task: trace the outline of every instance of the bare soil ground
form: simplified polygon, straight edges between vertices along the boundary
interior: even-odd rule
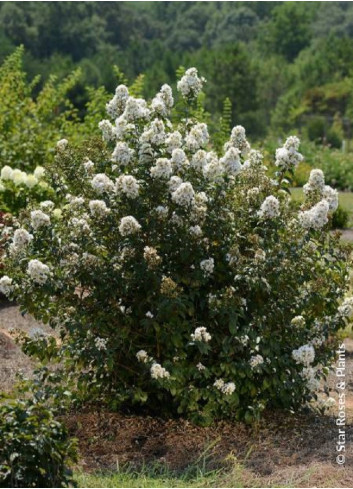
[[[27,376],[31,375],[33,368],[33,363],[21,350],[15,343],[8,331],[12,329],[19,329],[28,333],[32,328],[41,327],[47,333],[52,334],[52,328],[37,323],[30,315],[22,316],[18,307],[10,305],[6,301],[0,302],[0,390],[5,391],[11,390],[16,378],[16,374],[20,371]]]
[[[338,429],[336,425],[337,407],[333,407],[327,415],[291,415],[278,412],[268,412],[260,425],[252,428],[241,423],[219,422],[210,427],[197,427],[184,420],[174,420],[137,416],[127,416],[103,411],[72,413],[64,419],[72,435],[78,437],[83,469],[89,471],[100,469],[113,470],[126,464],[137,468],[143,463],[166,464],[171,470],[182,471],[192,464],[205,462],[209,469],[225,467],[224,476],[218,481],[219,487],[233,487],[235,475],[243,487],[293,486],[298,487],[353,487],[353,341],[347,337],[345,341],[347,351],[346,358],[346,415],[346,461],[343,467],[336,463],[336,442],[338,438]],[[14,343],[7,331],[11,328],[20,328],[26,331],[39,325],[29,316],[22,317],[17,307],[8,306],[0,308],[0,390],[9,390],[13,384],[16,372],[21,369],[29,376],[34,366]],[[333,374],[327,383],[334,390],[336,380]],[[40,325],[48,334],[51,328]]]
[[[353,229],[351,228],[347,229],[345,229],[341,230],[342,236],[342,238],[341,238],[343,241],[353,243]]]

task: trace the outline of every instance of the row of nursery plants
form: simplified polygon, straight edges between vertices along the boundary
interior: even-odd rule
[[[330,233],[332,217],[338,205],[338,193],[325,183],[323,171],[314,168],[304,189],[305,200],[300,209],[291,204],[290,186],[296,167],[303,161],[298,137],[290,136],[274,154],[275,172],[269,172],[261,153],[250,146],[243,126],[234,126],[223,146],[218,135],[213,144],[200,102],[205,81],[193,67],[184,72],[177,84],[177,95],[165,84],[151,101],[133,95],[123,83],[107,105],[107,118],[99,121],[100,137],[89,137],[84,141],[60,138],[52,160],[43,162],[46,171],[32,177],[44,182],[54,198],[30,199],[22,211],[2,233],[4,255],[0,291],[34,317],[58,331],[59,342],[39,329],[29,335],[16,335],[24,351],[44,364],[57,364],[54,380],[47,368],[41,370],[37,382],[46,386],[46,398],[30,396],[16,402],[1,402],[3,428],[0,432],[0,479],[18,486],[26,480],[42,482],[50,472],[34,454],[46,445],[20,450],[20,435],[10,435],[23,422],[33,434],[41,428],[60,445],[52,456],[61,462],[75,458],[66,432],[53,416],[63,408],[61,398],[71,398],[74,403],[99,403],[107,408],[154,413],[164,416],[184,416],[201,425],[225,418],[253,423],[269,407],[295,411],[317,399],[321,379],[325,378],[335,358],[337,335],[353,315],[353,298],[346,298],[350,250],[341,244],[337,235]],[[56,465],[56,484],[68,484],[63,464]],[[5,180],[16,186],[14,170],[7,165]]]

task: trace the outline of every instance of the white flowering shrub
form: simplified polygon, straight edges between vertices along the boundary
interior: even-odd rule
[[[38,202],[52,198],[56,195],[53,190],[44,179],[45,171],[43,167],[37,166],[33,173],[27,173],[19,169],[14,169],[8,165],[1,167],[0,176],[0,210],[8,212],[16,216],[22,209],[26,208],[30,201]]]
[[[335,333],[342,328],[353,311],[352,299],[342,302],[346,290],[347,258],[336,237],[329,234],[331,214],[337,205],[337,193],[325,185],[321,172],[313,172],[306,188],[307,199],[299,213],[291,204],[287,178],[302,159],[297,137],[289,137],[284,146],[277,151],[275,160],[278,170],[274,179],[269,178],[260,153],[250,148],[243,127],[235,126],[220,156],[213,149],[206,124],[194,119],[196,100],[204,83],[195,69],[189,69],[178,83],[179,97],[178,106],[183,106],[182,116],[175,114],[172,90],[166,84],[151,102],[129,96],[126,86],[119,86],[107,109],[109,118],[100,123],[104,141],[93,141],[78,149],[66,141],[60,141],[52,174],[57,191],[65,197],[61,215],[50,206],[34,208],[24,217],[7,242],[6,275],[0,279],[1,290],[37,318],[59,329],[62,340],[56,355],[78,369],[78,386],[91,397],[103,399],[115,407],[145,406],[149,411],[167,415],[180,413],[200,422],[210,422],[212,418],[230,416],[251,422],[267,407],[297,408],[312,398],[335,355]],[[45,355],[45,338],[40,339],[38,354]]]

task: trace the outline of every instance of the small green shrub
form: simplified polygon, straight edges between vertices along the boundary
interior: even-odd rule
[[[66,487],[74,484],[72,477],[71,464],[77,461],[77,454],[76,441],[70,439],[65,426],[55,418],[58,413],[62,412],[70,400],[70,394],[60,386],[61,376],[57,373],[51,373],[47,368],[43,367],[35,371],[34,380],[21,380],[11,398],[4,395],[0,397],[0,487]]]
[[[314,159],[313,164],[323,170],[325,174],[325,178],[328,184],[332,185],[342,190],[353,190],[353,153],[344,153],[340,151],[327,148],[323,148],[322,150],[318,151]]]
[[[342,229],[347,227],[348,225],[349,217],[349,213],[344,209],[340,206],[338,206],[332,217],[332,225],[333,229]]]
[[[72,473],[68,466],[68,462],[76,460],[75,443],[69,439],[66,429],[61,423],[54,419],[53,411],[45,405],[37,402],[33,399],[17,399],[4,401],[0,408],[0,487],[65,487],[72,483]]]
[[[310,141],[318,143],[322,143],[323,138],[325,134],[326,122],[325,118],[321,116],[316,116],[309,120],[306,127],[307,135]]]
[[[331,147],[336,149],[340,149],[342,145],[342,140],[340,136],[337,131],[336,131],[332,128],[328,130],[326,136],[326,141],[330,146]]]

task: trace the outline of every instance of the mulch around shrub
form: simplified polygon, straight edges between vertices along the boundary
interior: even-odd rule
[[[252,428],[242,423],[219,422],[210,427],[198,427],[185,420],[165,420],[158,418],[124,415],[102,411],[71,414],[64,420],[71,434],[78,438],[81,457],[84,470],[92,471],[100,469],[113,469],[126,465],[137,468],[143,464],[163,463],[171,470],[181,471],[205,458],[209,470],[227,466],[227,456],[231,455],[253,472],[261,476],[266,476],[286,467],[292,467],[314,463],[335,464],[337,429],[334,416],[292,415],[276,412],[267,414],[258,427]],[[346,467],[353,466],[353,423],[346,425],[346,433],[348,440],[346,448]]]

